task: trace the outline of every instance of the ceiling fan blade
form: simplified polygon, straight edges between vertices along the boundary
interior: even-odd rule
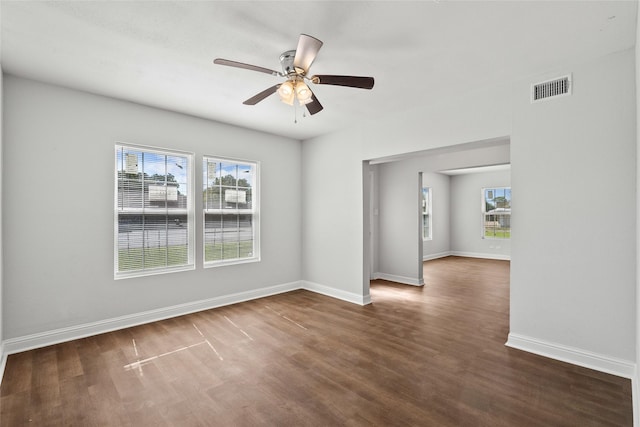
[[[311,81],[315,84],[323,84],[334,85],[358,88],[365,89],[372,89],[374,85],[374,78],[372,77],[346,76],[334,75],[316,75],[311,77]]]
[[[312,98],[312,102],[309,103],[305,105],[310,115],[313,115],[319,112],[323,109],[323,107],[313,93]]]
[[[299,38],[293,65],[296,68],[302,69],[306,73],[315,59],[319,50],[322,46],[323,42],[311,36],[302,33]]]
[[[254,105],[276,92],[280,84],[277,84],[259,93],[243,102],[243,104],[248,105]]]
[[[262,67],[230,60],[219,58],[214,59],[214,64],[229,66],[239,68],[255,71],[261,72],[269,74],[276,76],[280,75],[280,73],[274,70],[269,69]]]

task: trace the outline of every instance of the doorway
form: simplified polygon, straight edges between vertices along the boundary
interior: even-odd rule
[[[370,280],[383,279],[407,285],[419,286],[424,284],[423,265],[424,260],[440,258],[454,253],[453,237],[458,235],[450,229],[456,214],[449,209],[452,202],[450,182],[455,179],[446,171],[510,164],[509,137],[490,140],[475,142],[388,158],[375,159],[363,162],[364,205],[364,234],[365,241],[363,259],[365,264],[363,289],[365,298],[370,297]],[[423,217],[422,201],[423,187],[428,182],[432,192],[433,215],[430,219],[432,239],[423,239]],[[479,231],[472,236],[476,239],[480,239],[481,216],[479,212],[472,220]],[[480,206],[479,198],[475,206]],[[483,251],[474,249],[478,254]]]

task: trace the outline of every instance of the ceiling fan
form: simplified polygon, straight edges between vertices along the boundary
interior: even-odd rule
[[[214,59],[214,64],[229,66],[270,74],[274,76],[285,77],[286,81],[270,87],[243,102],[246,105],[254,105],[276,92],[284,103],[292,106],[296,99],[300,105],[304,105],[311,115],[313,115],[324,109],[313,92],[305,82],[310,82],[314,84],[322,84],[342,86],[365,89],[372,89],[374,85],[374,77],[369,77],[334,75],[315,75],[308,77],[309,69],[323,44],[323,42],[309,35],[301,34],[299,38],[296,50],[290,50],[280,54],[280,61],[283,71],[281,72],[266,68],[220,58]]]

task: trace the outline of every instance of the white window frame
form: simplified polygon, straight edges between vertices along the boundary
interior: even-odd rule
[[[423,186],[421,195],[422,203],[422,211],[421,215],[422,223],[421,221],[422,229],[422,235],[423,241],[428,241],[433,239],[432,209],[432,187],[427,186]],[[428,218],[428,234],[429,235],[425,236],[425,226],[424,228],[425,220],[425,214]],[[427,190],[427,200],[425,200],[424,195],[424,190]],[[428,207],[428,212],[425,212],[425,207]],[[426,206],[424,205],[426,201]]]
[[[203,167],[203,179],[202,183],[203,199],[203,206],[202,219],[203,223],[202,232],[202,251],[203,267],[208,268],[249,263],[257,262],[261,262],[260,247],[260,162],[257,161],[209,155],[204,155],[202,163]],[[206,223],[206,217],[208,214],[237,215],[251,215],[252,219],[252,236],[253,246],[252,255],[248,257],[241,257],[207,261],[206,256],[206,245],[208,244]],[[209,167],[209,163],[233,163],[252,167],[254,171],[253,184],[251,188],[251,209],[215,209],[208,208],[208,204],[206,199],[207,195],[206,191],[209,187],[208,181]]]
[[[114,279],[123,279],[191,270],[195,270],[195,231],[196,227],[195,220],[194,195],[194,153],[177,150],[120,142],[116,142],[114,161],[115,165],[114,172]],[[118,150],[126,149],[169,156],[185,157],[187,161],[186,166],[187,170],[186,175],[187,195],[186,208],[150,208],[146,207],[136,208],[118,207],[118,184],[120,163],[118,165]],[[119,267],[119,214],[162,214],[163,209],[169,215],[186,214],[188,230],[187,235],[187,263],[182,265],[148,268],[126,271],[118,271]],[[167,189],[165,194],[171,193]]]
[[[509,207],[508,213],[498,213],[494,215],[509,215],[509,237],[487,236],[486,233],[486,215],[488,215],[486,208],[486,203],[485,194],[487,190],[507,190],[511,193],[511,186],[494,186],[490,187],[485,187],[481,189],[481,238],[491,240],[511,240],[511,228],[510,224],[511,220],[511,207]]]

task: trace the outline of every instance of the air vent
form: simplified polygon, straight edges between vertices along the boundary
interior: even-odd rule
[[[571,88],[572,84],[571,74],[561,77],[534,84],[532,84],[531,99],[532,103],[560,96],[571,95]]]

